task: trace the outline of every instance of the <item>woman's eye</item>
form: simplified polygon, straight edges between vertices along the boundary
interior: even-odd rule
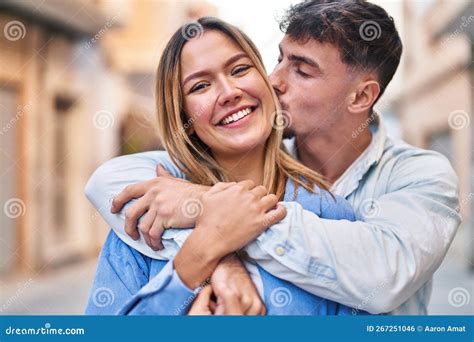
[[[190,93],[192,93],[205,88],[208,85],[204,83],[199,83],[197,84],[191,88]]]
[[[240,66],[235,68],[232,72],[232,75],[240,74],[251,68],[251,66],[249,65],[243,65],[245,66]]]

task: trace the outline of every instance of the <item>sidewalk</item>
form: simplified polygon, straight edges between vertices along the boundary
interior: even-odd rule
[[[50,270],[37,276],[23,277],[15,279],[9,279],[7,283],[1,283],[1,288],[0,314],[15,315],[79,315],[83,314],[86,305],[96,268],[96,259],[92,259],[75,264],[69,265],[57,270]]]

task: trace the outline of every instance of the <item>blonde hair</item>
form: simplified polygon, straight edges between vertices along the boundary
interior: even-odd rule
[[[188,136],[187,130],[195,119],[201,113],[188,113],[188,119],[183,107],[184,100],[181,85],[181,76],[180,57],[183,47],[190,38],[187,33],[191,32],[198,36],[203,34],[203,30],[215,30],[222,33],[237,43],[248,56],[258,71],[263,77],[268,88],[272,95],[276,110],[280,110],[279,102],[267,77],[260,54],[251,40],[239,29],[216,18],[210,17],[202,17],[196,23],[188,24],[177,30],[168,43],[161,57],[157,72],[156,91],[158,130],[161,139],[172,160],[189,179],[194,183],[212,186],[219,182],[234,181],[227,177],[224,171],[213,157],[212,152],[195,134]],[[275,194],[281,201],[284,196],[287,177],[296,183],[296,187],[300,185],[310,192],[314,192],[314,184],[327,190],[328,186],[323,177],[318,173],[306,167],[290,156],[284,149],[282,144],[283,132],[282,128],[273,128],[265,144],[265,155],[263,184],[269,192]]]

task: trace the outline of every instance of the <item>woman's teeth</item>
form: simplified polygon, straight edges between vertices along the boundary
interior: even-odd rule
[[[250,107],[247,108],[242,110],[234,114],[227,117],[221,121],[221,124],[226,125],[239,120],[248,115],[252,111]]]

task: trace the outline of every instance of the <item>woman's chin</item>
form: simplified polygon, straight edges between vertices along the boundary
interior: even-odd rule
[[[253,150],[257,147],[259,146],[263,147],[264,145],[263,141],[257,140],[259,141],[246,141],[241,143],[237,143],[233,142],[230,144],[222,144],[219,148],[220,151],[217,153],[222,156],[230,156],[243,155]]]

